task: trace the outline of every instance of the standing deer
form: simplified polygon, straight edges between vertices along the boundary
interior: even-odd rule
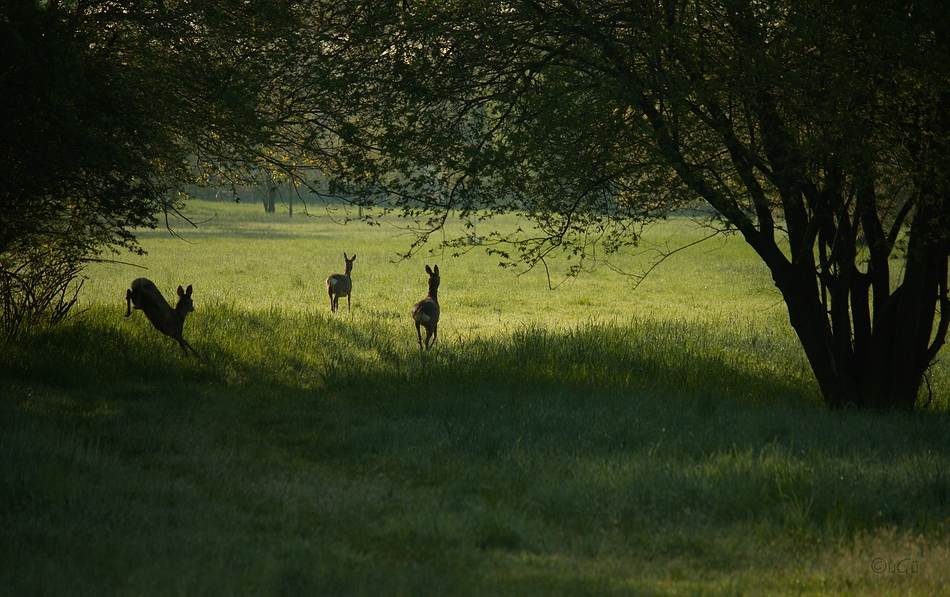
[[[420,350],[428,350],[435,342],[437,338],[437,327],[440,316],[440,308],[437,297],[438,290],[440,283],[440,278],[438,265],[433,269],[426,265],[426,271],[429,275],[428,284],[428,293],[425,298],[413,305],[411,313],[415,323]],[[424,327],[426,331],[426,336],[424,344],[421,334],[420,327]]]
[[[326,281],[327,289],[330,301],[331,312],[336,312],[338,305],[338,299],[341,297],[347,297],[348,312],[350,309],[350,299],[352,288],[351,271],[356,258],[356,253],[352,258],[348,258],[344,251],[345,270],[345,274],[333,274],[328,277]]]
[[[195,350],[183,337],[183,323],[188,313],[194,311],[191,284],[184,291],[180,285],[177,290],[179,300],[174,309],[169,305],[154,283],[144,277],[133,280],[126,296],[127,304],[126,318],[132,315],[132,307],[143,311],[147,318],[159,332],[178,341],[185,355],[191,350],[194,355],[198,356]]]

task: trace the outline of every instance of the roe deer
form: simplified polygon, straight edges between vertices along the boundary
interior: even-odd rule
[[[352,258],[348,258],[344,251],[345,270],[345,274],[333,274],[328,277],[326,281],[327,289],[330,301],[331,312],[335,312],[338,307],[338,299],[341,297],[347,297],[348,312],[350,309],[350,297],[352,289],[351,271],[357,256],[354,254]]]
[[[179,299],[174,309],[169,305],[154,283],[144,277],[133,280],[126,296],[127,304],[126,318],[132,315],[132,307],[143,311],[147,318],[159,332],[178,341],[185,355],[191,350],[194,355],[198,356],[195,350],[183,337],[183,323],[188,313],[194,311],[192,298],[192,288],[190,284],[185,291],[179,285],[177,292]]]
[[[428,286],[428,293],[425,298],[413,305],[411,313],[414,320],[420,349],[428,350],[435,343],[437,336],[437,326],[440,316],[440,308],[437,297],[440,280],[438,264],[433,270],[426,264],[426,271],[429,275]],[[420,327],[424,327],[426,331],[426,336],[424,344],[421,334]]]

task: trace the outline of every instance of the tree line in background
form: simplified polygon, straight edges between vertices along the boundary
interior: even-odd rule
[[[805,0],[498,1],[468,0],[379,2],[246,0],[1,2],[2,97],[6,118],[1,124],[0,272],[7,295],[23,271],[61,271],[53,280],[76,279],[83,263],[107,250],[137,250],[134,229],[154,226],[182,200],[175,192],[187,183],[243,184],[263,174],[306,187],[318,178],[330,182],[318,192],[342,196],[359,205],[387,205],[417,224],[416,248],[454,212],[486,216],[516,210],[528,215],[536,227],[490,240],[489,249],[507,261],[532,265],[559,251],[581,265],[595,242],[612,252],[637,243],[642,226],[684,206],[708,205],[711,226],[740,235],[770,269],[828,406],[914,410],[926,373],[944,342],[950,321],[947,289],[950,222],[950,9],[942,0],[861,2]]]

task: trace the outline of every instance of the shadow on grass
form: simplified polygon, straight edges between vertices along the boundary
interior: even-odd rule
[[[138,419],[123,421],[144,433],[151,417],[173,426],[181,418],[213,416],[219,434],[234,433],[236,448],[263,444],[295,461],[328,464],[361,476],[381,471],[414,487],[429,488],[462,512],[484,512],[467,523],[480,549],[545,550],[533,526],[563,528],[578,536],[614,529],[627,536],[662,527],[762,524],[793,535],[847,537],[884,526],[945,536],[950,508],[950,436],[946,416],[828,412],[821,405],[795,351],[762,338],[750,343],[741,333],[654,322],[634,322],[627,326],[590,324],[562,334],[529,327],[504,337],[440,343],[434,351],[420,353],[407,323],[360,320],[318,313],[290,315],[277,311],[248,314],[218,305],[187,334],[203,357],[183,358],[177,346],[145,323],[97,313],[7,347],[0,375],[9,388],[53,387],[81,406],[44,412],[47,419],[93,416],[104,402],[139,403]],[[16,410],[17,390],[3,410]],[[211,404],[196,415],[198,397]]]

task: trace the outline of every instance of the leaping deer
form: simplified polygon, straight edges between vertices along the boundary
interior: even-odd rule
[[[188,313],[194,311],[191,284],[184,290],[180,285],[177,290],[178,302],[174,310],[168,303],[153,282],[145,278],[137,278],[131,284],[131,288],[127,290],[126,298],[127,302],[126,318],[132,315],[132,307],[143,311],[146,317],[158,331],[178,341],[185,355],[191,350],[194,355],[198,356],[196,351],[183,337],[183,323]]]

